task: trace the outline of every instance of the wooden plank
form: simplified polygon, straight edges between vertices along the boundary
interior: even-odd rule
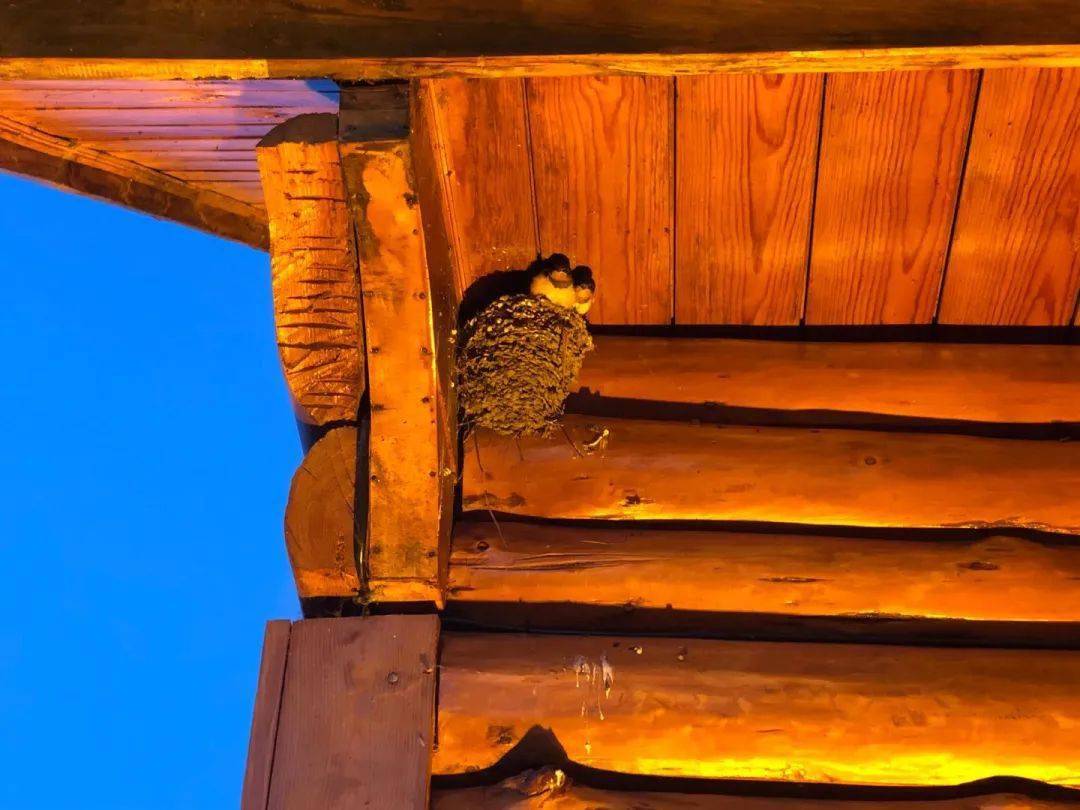
[[[310,448],[293,478],[285,513],[285,539],[298,594],[301,598],[320,597],[354,597],[362,591],[357,568],[356,521],[357,429],[352,427],[340,427],[330,431]]]
[[[276,620],[266,624],[249,744],[248,754],[241,798],[241,810],[265,810],[267,806],[289,643],[291,625],[290,621]]]
[[[1080,621],[1080,606],[1075,598],[1080,574],[1080,547],[1073,543],[1049,543],[1009,536],[919,539],[615,528],[599,525],[567,527],[503,521],[477,520],[456,523],[448,589],[454,602],[571,603],[590,606],[811,616],[965,619],[983,621]]]
[[[994,69],[1020,66],[1058,68],[1080,68],[1080,46],[1073,44],[959,44],[861,48],[839,47],[816,50],[746,50],[700,53],[594,53],[539,55],[290,58],[254,59],[245,57],[206,59],[190,58],[102,57],[0,57],[0,81],[29,81],[44,80],[205,81],[227,77],[233,80],[289,80],[304,79],[361,81],[465,77],[470,78],[620,76],[677,76],[714,73],[758,74],[763,73],[827,73],[949,69]]]
[[[517,79],[489,80],[444,79],[431,82],[427,89],[431,101],[421,113],[432,135],[451,225],[450,233],[458,297],[477,279],[495,271],[526,268],[536,257],[538,249],[523,83]]]
[[[1080,655],[1071,651],[924,648],[865,645],[736,642],[662,638],[453,634],[443,636],[438,707],[439,748],[433,760],[434,774],[460,773],[493,765],[532,728],[549,730],[573,762],[602,770],[635,774],[879,785],[949,785],[1006,774],[1076,787],[1080,780]]]
[[[676,127],[676,322],[686,324],[799,324],[802,314],[823,86],[823,76],[792,75],[784,76],[702,76],[677,78]]]
[[[447,511],[453,509],[446,481],[455,477],[450,435],[453,424],[445,391],[449,372],[439,360],[446,357],[452,324],[436,323],[436,311],[443,307],[442,276],[450,280],[450,261],[429,261],[430,233],[438,223],[424,220],[419,202],[417,179],[409,140],[376,140],[341,143],[342,160],[352,213],[359,241],[361,280],[371,412],[371,434],[369,450],[369,509],[365,547],[365,566],[372,598],[382,601],[431,600],[441,604],[439,557],[441,530],[448,525]]]
[[[583,0],[526,8],[493,0],[464,0],[411,7],[391,13],[376,7],[350,6],[336,14],[328,27],[327,16],[279,0],[224,3],[200,2],[180,7],[160,0],[135,5],[117,0],[105,0],[92,8],[74,7],[62,0],[19,1],[3,6],[0,27],[6,33],[0,57],[31,59],[67,57],[79,59],[142,58],[151,53],[163,60],[201,59],[219,64],[226,60],[331,59],[357,56],[383,60],[482,56],[574,54],[635,54],[686,55],[782,51],[809,52],[836,49],[919,48],[994,45],[1075,45],[1080,39],[1080,24],[1070,0],[1002,0],[990,7],[982,0],[910,0],[846,0],[842,2],[783,0],[762,5],[729,0],[705,4],[684,0],[659,4],[636,0],[622,4],[617,15],[597,14],[594,5]],[[250,67],[267,75],[266,63]],[[209,64],[202,76],[215,77]]]
[[[41,109],[29,106],[6,105],[0,100],[0,108],[5,108],[5,113],[21,120],[47,128],[58,124],[75,131],[131,130],[149,127],[185,128],[209,128],[251,126],[261,126],[267,129],[307,110],[296,111],[276,106],[244,107],[203,105],[195,104],[182,108],[145,106],[133,108],[108,106],[56,108],[52,107]],[[337,112],[337,104],[322,104],[323,111]]]
[[[604,397],[791,411],[822,411],[889,415],[905,417],[1008,423],[1080,422],[1080,345],[1028,345],[810,342],[596,336],[594,351],[586,356],[578,382],[580,388]],[[657,387],[657,369],[663,369],[663,386]]]
[[[438,616],[388,616],[308,620],[293,625],[289,664],[285,682],[268,810],[298,810],[305,807],[338,810],[361,807],[424,810],[428,805],[431,754],[434,731],[435,672],[439,627]]]
[[[568,436],[514,440],[478,431],[475,448],[465,454],[462,500],[464,509],[489,509],[533,517],[641,520],[723,520],[889,527],[1011,527],[1080,534],[1080,447],[1076,443],[830,429],[729,427],[722,425],[569,416],[564,421]]]
[[[815,215],[806,322],[812,324],[871,324],[928,323],[933,319],[954,215],[960,177],[971,124],[978,73],[963,71],[929,71],[837,76],[828,80]]]
[[[361,329],[359,272],[337,143],[337,118],[331,115],[317,114],[299,117],[279,127],[260,143],[257,153],[271,230],[271,272],[279,353],[298,421],[311,425],[355,420],[364,387],[364,359]]]
[[[922,800],[907,798],[898,789],[895,800],[838,798],[834,799],[783,797],[768,794],[769,785],[763,787],[764,795],[689,793],[680,786],[678,792],[667,792],[597,788],[575,783],[562,771],[550,767],[523,772],[496,785],[484,787],[435,789],[432,796],[432,810],[592,810],[757,810],[1044,810],[1073,807],[1071,799],[1034,799],[1022,794],[992,793],[984,795]]]
[[[960,209],[939,318],[940,322],[1006,325],[1069,325],[1080,286],[1080,217],[1077,199],[1080,195],[1080,71],[1018,69],[987,73],[983,82]]]
[[[572,262],[593,267],[598,292],[588,318],[595,323],[668,324],[672,318],[673,183],[673,83],[665,78],[536,79],[526,82],[535,176],[541,252],[567,254]]]
[[[110,155],[0,116],[0,169],[40,180],[55,186],[111,202],[158,217],[167,219],[265,250],[268,240],[265,214],[253,206],[212,190],[203,190],[163,173],[118,156]]]

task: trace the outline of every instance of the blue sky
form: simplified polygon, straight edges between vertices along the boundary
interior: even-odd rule
[[[269,618],[297,618],[298,610],[282,539],[281,521],[290,478],[301,454],[274,347],[267,256],[254,250],[119,208],[0,173],[0,275],[5,293],[0,323],[3,369],[0,381],[4,465],[0,485],[0,610],[0,763],[0,805],[8,810],[39,808],[235,808],[238,803],[264,623]]]

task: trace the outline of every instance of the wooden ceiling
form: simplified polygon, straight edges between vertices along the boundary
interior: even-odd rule
[[[1080,71],[1065,67],[787,75],[611,76],[431,80],[433,102],[425,109],[439,145],[460,289],[492,270],[525,267],[537,254],[561,251],[596,271],[600,291],[590,319],[600,324],[773,325],[969,324],[1015,326],[1062,326],[1080,322]],[[0,81],[0,118],[252,206],[252,217],[264,217],[253,145],[277,123],[307,112],[336,112],[339,92],[333,82],[280,80],[215,81]]]
[[[196,188],[213,190],[240,201],[262,207],[262,193],[253,147],[275,125],[303,113],[338,111],[338,86],[327,80],[205,81],[49,81],[0,81],[0,117],[76,142],[81,148],[106,153],[161,172]]]

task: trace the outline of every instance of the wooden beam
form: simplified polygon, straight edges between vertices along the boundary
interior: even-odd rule
[[[268,799],[281,702],[288,652],[291,627],[290,621],[269,621],[266,626],[249,745],[248,755],[241,800],[241,810],[266,810]]]
[[[277,340],[281,362],[298,421],[310,425],[355,421],[365,385],[363,338],[361,326],[359,273],[337,142],[337,117],[329,114],[302,115],[274,128],[260,143],[256,151],[270,226],[271,269]]]
[[[431,754],[434,736],[435,669],[439,629],[438,617],[430,616],[391,616],[310,620],[293,624],[288,665],[285,675],[268,810],[298,810],[303,807],[336,810],[361,807],[424,810],[428,805]]]
[[[922,648],[863,645],[737,642],[663,638],[453,634],[443,635],[438,706],[439,748],[432,763],[436,774],[459,774],[493,765],[529,732],[552,735],[572,762],[599,769],[633,774],[877,785],[950,785],[996,776],[1024,777],[1064,786],[1080,786],[1080,654],[1068,651]]]
[[[453,294],[453,277],[438,205],[420,201],[438,191],[418,183],[432,174],[423,170],[429,155],[414,162],[414,149],[408,138],[408,110],[403,107],[397,120],[385,105],[386,89],[357,87],[342,94],[342,131],[358,133],[363,141],[344,140],[340,145],[350,207],[358,236],[371,415],[369,454],[369,507],[363,555],[367,586],[373,598],[382,601],[430,600],[441,604],[439,551],[449,547],[448,533],[455,473],[456,424],[450,388]],[[374,93],[379,98],[370,104],[364,99]]]
[[[1059,799],[1034,799],[1022,794],[990,793],[959,798],[911,799],[896,790],[896,800],[861,800],[859,795],[837,799],[781,797],[767,794],[773,782],[762,786],[763,795],[700,793],[686,792],[680,784],[678,791],[607,789],[575,784],[561,770],[548,767],[523,772],[496,785],[484,787],[434,789],[432,797],[432,810],[579,810],[749,810],[1045,810],[1074,807],[1070,796]]]
[[[838,429],[765,428],[569,416],[564,421],[566,433],[515,440],[480,431],[465,456],[462,501],[464,509],[485,509],[532,517],[640,520],[723,520],[887,527],[1011,527],[1080,534],[1080,446],[1074,443]]]
[[[293,478],[285,513],[285,539],[298,593],[301,598],[322,597],[356,597],[362,590],[357,565],[356,483],[357,467],[357,429],[352,427],[341,427],[330,431],[310,448]]]
[[[323,13],[276,0],[271,2],[203,0],[178,6],[161,0],[138,4],[114,0],[83,7],[57,0],[16,0],[0,8],[2,76],[21,78],[105,74],[151,78],[328,76],[355,78],[404,77],[470,71],[478,73],[549,70],[640,73],[799,68],[860,70],[928,62],[944,66],[1014,63],[1024,59],[1075,65],[1080,51],[1080,21],[1070,0],[1004,0],[989,6],[981,0],[912,0],[906,3],[895,0],[789,0],[753,4],[732,0],[703,4],[688,0],[659,4],[638,0],[622,4],[616,14],[598,13],[594,4],[581,0],[538,7],[484,0],[420,4],[394,11],[348,2]],[[120,64],[121,59],[139,60],[139,64]]]
[[[586,356],[579,380],[580,387],[604,397],[779,410],[784,411],[822,411],[984,422],[1021,423],[1080,422],[1080,345],[1013,345],[808,342],[596,336],[595,351]],[[657,369],[663,369],[663,386],[657,386]]]
[[[266,215],[256,207],[210,190],[197,188],[164,172],[79,145],[76,141],[53,135],[5,117],[0,117],[0,170],[40,180],[54,186],[124,206],[158,218],[170,220],[261,249],[267,246]]]
[[[1080,606],[1075,598],[1080,572],[1080,546],[1072,542],[1053,543],[1000,535],[971,538],[902,538],[614,528],[602,525],[560,526],[480,519],[455,524],[448,594],[452,602],[563,603],[606,607],[812,616],[958,619],[996,621],[1080,621]]]

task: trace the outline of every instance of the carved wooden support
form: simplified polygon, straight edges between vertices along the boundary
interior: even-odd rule
[[[355,421],[364,386],[364,360],[358,268],[338,151],[336,115],[314,114],[297,117],[278,126],[261,141],[257,152],[269,220],[271,266],[277,338],[283,369],[299,422],[313,426]]]

